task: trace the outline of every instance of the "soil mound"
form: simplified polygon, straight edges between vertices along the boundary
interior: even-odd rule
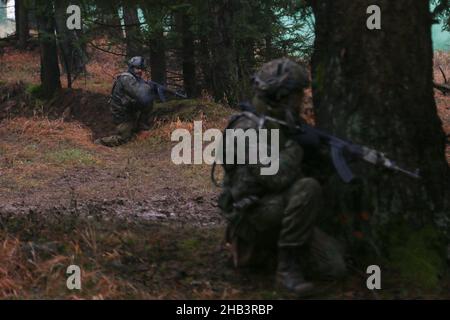
[[[50,119],[58,119],[63,118],[66,122],[78,121],[91,130],[94,139],[100,137],[108,135],[113,133],[115,127],[110,113],[108,101],[109,97],[103,94],[84,91],[80,89],[64,89],[51,100],[47,102],[34,99],[24,83],[20,82],[10,85],[0,85],[0,121],[11,118],[20,117],[44,116]]]
[[[86,91],[79,89],[64,89],[49,101],[44,101],[34,98],[32,93],[33,88],[21,82],[14,84],[0,85],[0,121],[17,117],[45,116],[52,120],[61,118],[67,122],[77,121],[92,131],[93,139],[110,135],[114,133],[115,127],[108,102],[109,96],[104,94]],[[222,105],[207,101],[200,100],[183,100],[173,99],[165,103],[156,103],[151,117],[154,123],[163,123],[175,121],[192,121],[200,117],[216,122],[227,118],[233,113],[232,109],[223,107]]]
[[[80,89],[70,90],[68,89],[63,91],[52,100],[48,104],[47,110],[45,111],[49,118],[62,118],[66,121],[78,121],[90,129],[94,139],[112,134],[115,128],[110,111],[110,108],[108,103],[109,97],[103,94],[84,91]]]

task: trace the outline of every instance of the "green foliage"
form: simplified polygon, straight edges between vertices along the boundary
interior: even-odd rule
[[[391,228],[387,238],[389,257],[387,264],[398,272],[401,281],[405,281],[409,286],[426,290],[429,289],[435,289],[439,287],[439,281],[445,271],[445,259],[443,242],[435,228],[430,225],[419,230],[415,230],[407,226],[403,223]]]
[[[198,253],[201,247],[201,244],[199,240],[195,238],[187,238],[180,242],[179,246],[181,250],[186,256],[190,256],[194,254]]]
[[[108,44],[102,45],[102,49],[117,54],[125,54],[125,49],[120,53],[113,45],[128,45],[138,48],[145,57],[154,59],[166,59],[172,62],[167,71],[168,83],[177,82],[181,74],[186,83],[183,67],[188,64],[190,68],[198,71],[188,83],[196,83],[188,88],[197,94],[206,88],[216,101],[228,102],[232,105],[239,100],[246,98],[251,94],[250,77],[261,64],[274,58],[282,56],[289,56],[303,60],[308,60],[312,52],[314,33],[314,21],[310,7],[302,0],[270,0],[266,1],[250,0],[228,1],[229,0],[204,1],[200,0],[184,1],[175,0],[166,2],[144,1],[130,1],[127,6],[137,8],[140,27],[138,36],[133,36],[132,41],[124,39],[120,24],[124,24],[123,10],[124,4],[120,1],[82,1],[84,27],[82,36],[88,44],[97,38],[99,33],[107,34]]]
[[[436,19],[441,22],[443,26],[443,30],[450,31],[450,6],[448,0],[431,0],[430,2],[432,9],[432,13],[435,19]]]
[[[26,90],[27,94],[28,94],[34,98],[41,98],[43,94],[43,90],[41,85],[39,84],[37,85],[31,84],[27,86]]]

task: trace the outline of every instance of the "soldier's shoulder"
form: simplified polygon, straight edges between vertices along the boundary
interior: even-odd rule
[[[123,82],[134,83],[132,82],[137,82],[136,78],[130,73],[128,72],[123,72],[117,76],[117,81]]]
[[[256,115],[252,115],[251,113],[244,112],[231,116],[228,124],[227,129],[241,129],[245,130],[250,129],[257,129],[258,127],[258,119]]]

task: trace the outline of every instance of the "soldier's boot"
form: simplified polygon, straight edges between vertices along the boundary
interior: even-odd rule
[[[279,247],[278,264],[276,278],[277,286],[290,291],[296,294],[300,297],[303,297],[311,295],[315,293],[315,286],[313,283],[306,280],[302,271],[301,266],[299,262],[299,252],[301,252],[299,247]]]
[[[117,147],[126,143],[129,140],[124,140],[121,136],[115,135],[114,136],[104,137],[105,138],[96,139],[94,142],[94,144],[101,145],[108,147]]]
[[[125,122],[118,125],[116,129],[117,133],[118,134],[114,135],[95,140],[94,143],[96,144],[100,144],[109,147],[116,147],[126,143],[132,139],[134,130],[135,130],[136,125],[132,121],[128,122]]]

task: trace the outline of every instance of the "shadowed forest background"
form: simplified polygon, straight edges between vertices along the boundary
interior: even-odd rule
[[[194,120],[203,120],[205,128],[224,128],[230,115],[237,112],[237,103],[252,96],[250,77],[263,63],[285,55],[310,66],[312,85],[298,111],[310,123],[340,137],[381,150],[407,168],[420,168],[423,178],[419,181],[357,162],[351,167],[362,178],[355,184],[343,185],[333,171],[325,182],[330,209],[324,213],[322,225],[348,245],[349,278],[335,284],[321,297],[342,299],[449,298],[450,180],[450,97],[450,43],[433,47],[432,25],[449,31],[449,1],[402,0],[352,1],[346,0],[288,1],[221,0],[211,1],[16,1],[11,9],[11,1],[0,0],[0,7],[15,12],[14,32],[0,41],[0,298],[61,298],[65,299],[154,298],[296,298],[275,289],[269,272],[239,272],[233,269],[223,236],[225,226],[216,203],[220,190],[211,183],[209,165],[177,166],[170,161],[170,133],[177,128],[192,129]],[[148,79],[185,91],[190,99],[157,103],[152,114],[152,129],[121,148],[110,149],[93,144],[93,140],[115,131],[107,103],[115,76],[125,69],[127,59],[140,54],[149,60]],[[373,292],[366,289],[366,266],[373,264],[383,266],[383,290]],[[83,271],[83,291],[68,291],[65,270],[70,263],[80,265]],[[82,8],[82,30],[67,30],[67,5],[76,4]],[[368,5],[377,4],[382,8],[382,29],[370,31],[366,27]]]

